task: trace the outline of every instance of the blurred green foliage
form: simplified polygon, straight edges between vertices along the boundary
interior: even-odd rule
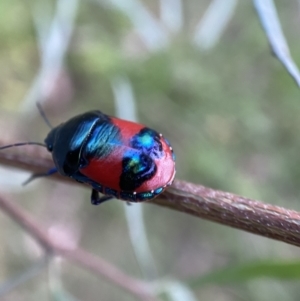
[[[72,92],[69,101],[65,100],[61,85],[46,105],[49,117],[56,124],[77,113],[96,108],[113,115],[115,108],[111,82],[115,76],[125,76],[132,84],[140,121],[162,132],[171,142],[177,156],[177,177],[183,179],[300,211],[300,155],[300,93],[294,82],[272,54],[250,1],[240,2],[233,18],[217,45],[209,51],[203,52],[190,42],[195,24],[210,1],[201,1],[197,10],[198,1],[183,2],[186,22],[182,32],[172,36],[169,48],[154,52],[147,51],[133,29],[129,19],[118,11],[86,0],[80,4],[79,12],[61,80],[69,79]],[[297,259],[300,253],[297,248],[154,206],[143,205],[150,244],[161,276],[170,276],[183,280],[213,274],[209,283],[219,283],[222,277],[235,286],[201,285],[194,287],[198,300],[299,300],[299,285],[295,282],[284,282],[274,279],[256,278],[262,275],[282,278],[286,275],[299,277],[298,273],[291,274],[300,263],[285,265],[281,261]],[[63,224],[80,230],[79,245],[102,256],[130,274],[141,277],[129,240],[125,220],[120,202],[113,201],[96,208],[89,205],[89,192],[84,189],[71,187],[45,180],[40,180],[23,190],[15,188],[21,185],[12,179],[12,195],[46,225]],[[14,140],[42,140],[48,131],[33,104],[30,117],[18,110],[39,68],[40,57],[35,30],[32,19],[32,5],[18,0],[0,1],[0,121],[2,134]],[[98,280],[88,273],[66,264],[62,276],[66,289],[80,300],[133,300],[110,284]],[[0,259],[2,281],[22,270],[24,263],[35,259],[24,242],[24,233],[2,214],[0,235],[3,246]],[[299,24],[299,3],[293,1],[283,4],[277,0],[279,15],[295,61],[300,63]],[[25,284],[5,298],[10,300],[41,300],[47,291],[47,276]],[[254,262],[255,272],[242,266],[249,262]],[[146,5],[156,13],[157,4],[145,1]],[[271,259],[276,268],[266,266]],[[216,272],[222,267],[226,267],[223,273]],[[1,171],[1,177],[6,177],[6,173]],[[236,282],[240,278],[245,281]]]

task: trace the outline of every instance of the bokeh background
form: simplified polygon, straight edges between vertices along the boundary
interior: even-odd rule
[[[205,185],[300,211],[300,98],[299,88],[271,52],[267,39],[251,1],[109,0],[74,0],[40,1],[0,0],[0,134],[3,141],[42,141],[50,130],[39,115],[35,102],[41,102],[51,123],[56,125],[76,114],[97,108],[105,113],[139,121],[163,133],[172,144],[177,156],[177,178]],[[53,235],[70,244],[84,248],[112,263],[130,275],[149,281],[155,281],[160,288],[158,295],[161,300],[221,300],[287,301],[299,299],[300,289],[296,274],[293,280],[280,280],[280,268],[268,277],[262,277],[265,262],[300,264],[298,248],[149,204],[127,206],[115,199],[96,208],[89,203],[90,191],[84,187],[73,186],[46,179],[38,179],[23,188],[22,182],[28,177],[28,173],[0,167],[0,193],[9,197],[32,214]],[[102,280],[58,258],[39,270],[37,277],[31,278],[2,296],[0,300],[137,300],[106,281]],[[35,241],[3,213],[0,213],[0,287],[39,263],[43,252]],[[300,62],[299,30],[300,26],[300,2],[296,1],[275,1],[280,21],[294,60]],[[231,268],[252,265],[256,267],[256,273],[241,271],[233,274]],[[227,280],[220,284],[220,269]],[[210,283],[202,281],[210,274]]]

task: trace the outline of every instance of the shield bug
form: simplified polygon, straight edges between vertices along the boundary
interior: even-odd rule
[[[56,172],[82,183],[89,184],[92,188],[91,203],[97,205],[112,198],[116,198],[131,202],[139,202],[152,199],[164,191],[166,187],[172,184],[175,174],[175,156],[169,142],[159,133],[141,124],[109,116],[99,111],[90,111],[74,117],[56,127],[52,128],[45,140],[45,144],[33,142],[19,143],[0,147],[2,149],[29,144],[43,145],[51,153],[55,167],[44,174],[33,175],[28,182],[37,177],[50,175]],[[38,107],[40,112],[47,124],[51,126],[39,104]],[[99,193],[104,195],[100,197]]]

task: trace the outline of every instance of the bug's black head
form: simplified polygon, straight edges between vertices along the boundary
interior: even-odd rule
[[[68,122],[62,124],[55,128],[51,130],[45,140],[46,148],[47,146],[48,151],[52,153],[53,160],[57,169],[60,174],[70,177],[78,171],[81,165],[81,157],[82,140],[76,134],[77,124]]]
[[[53,146],[55,138],[56,133],[56,129],[58,128],[55,128],[51,130],[44,141],[46,145],[47,150],[50,152],[54,151],[53,150]]]

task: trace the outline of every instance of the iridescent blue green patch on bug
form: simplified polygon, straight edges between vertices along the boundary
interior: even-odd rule
[[[160,135],[155,131],[151,129],[147,128],[143,128],[142,130],[131,139],[131,145],[133,148],[141,150],[142,152],[147,154],[154,159],[154,158],[159,159],[162,155],[162,145],[160,139]]]
[[[138,150],[131,149],[125,153],[122,162],[122,173],[120,177],[120,188],[125,191],[133,191],[137,188],[143,183],[154,175],[156,171],[156,167],[155,163],[150,156]]]

